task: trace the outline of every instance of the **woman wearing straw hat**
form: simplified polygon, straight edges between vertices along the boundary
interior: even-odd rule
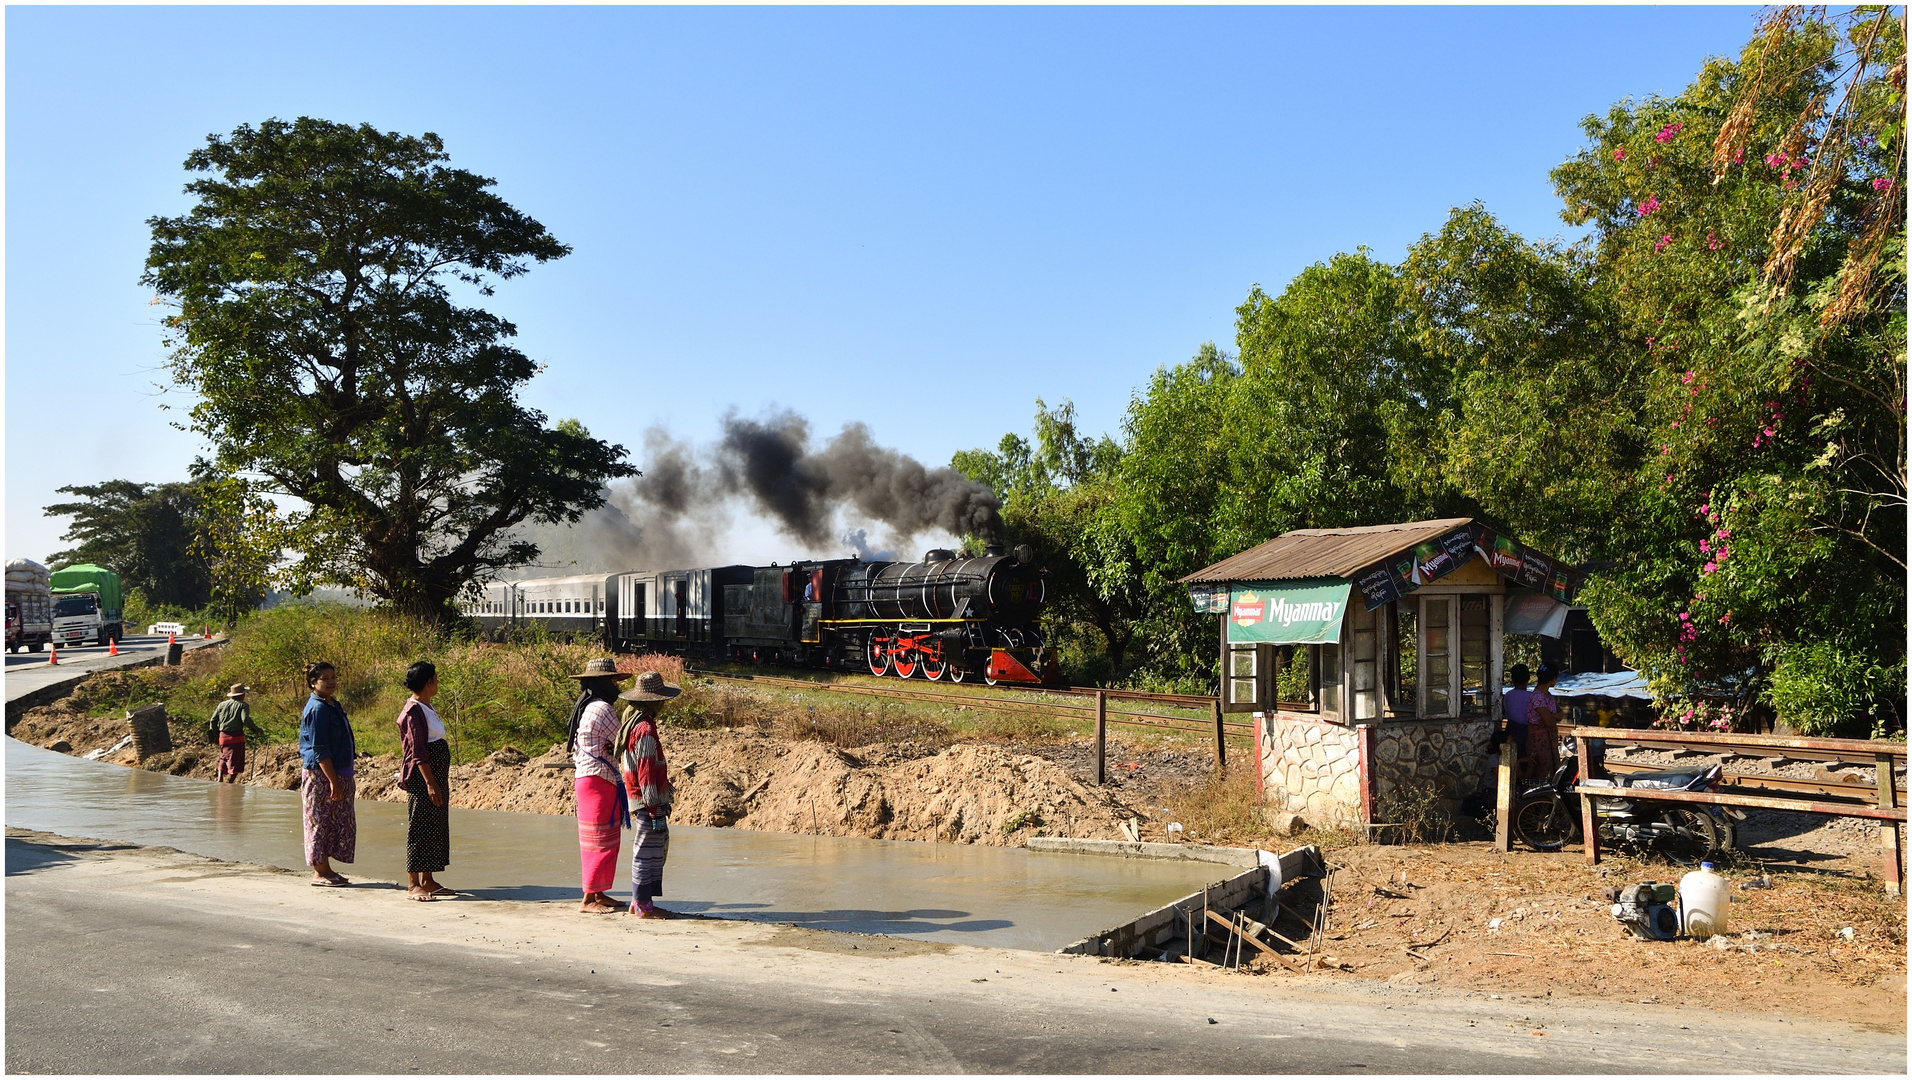
[[[673,913],[654,905],[654,899],[662,893],[664,865],[669,846],[668,817],[673,794],[655,720],[664,703],[680,693],[680,688],[666,683],[659,672],[642,672],[634,688],[619,697],[634,706],[620,726],[617,742],[622,776],[631,809],[634,838],[631,876],[634,899],[628,913],[640,918],[669,919]]]
[[[615,763],[619,721],[613,706],[620,682],[630,676],[619,673],[612,658],[590,659],[583,672],[570,676],[579,681],[581,692],[570,718],[567,748],[573,751],[583,894],[580,912],[593,914],[614,913],[621,907],[607,895],[613,884],[622,826],[629,822],[628,805]]]

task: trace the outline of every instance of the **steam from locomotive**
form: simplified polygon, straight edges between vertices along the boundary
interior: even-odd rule
[[[662,651],[709,659],[740,659],[858,670],[907,678],[1039,682],[1054,676],[1057,664],[1036,622],[1046,596],[1047,576],[1027,546],[1006,553],[999,504],[989,488],[948,467],[932,468],[873,441],[868,427],[854,422],[814,450],[807,420],[787,410],[752,420],[732,410],[723,418],[721,439],[702,451],[654,427],[643,437],[648,458],[641,476],[610,488],[606,507],[580,521],[577,531],[601,566],[693,566],[724,530],[726,508],[740,500],[775,522],[780,531],[814,548],[828,545],[846,511],[889,527],[899,541],[932,531],[983,538],[988,553],[977,559],[934,548],[917,562],[853,558],[671,570],[637,569],[614,573],[493,583],[464,606],[482,628],[501,631],[534,624],[556,633],[601,639],[613,651]],[[850,529],[860,555],[868,553],[866,529]]]

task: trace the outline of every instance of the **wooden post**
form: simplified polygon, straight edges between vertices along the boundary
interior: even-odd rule
[[[1495,841],[1496,849],[1505,852],[1511,851],[1514,832],[1512,822],[1515,805],[1514,796],[1518,766],[1518,752],[1516,744],[1510,735],[1501,745],[1497,782],[1497,819]]]
[[[1580,796],[1582,807],[1582,819],[1586,861],[1590,866],[1599,862],[1599,845],[1596,815],[1592,796],[1584,793]],[[1590,778],[1591,764],[1591,739],[1580,735],[1576,740],[1578,764],[1578,784],[1582,785]]]
[[[1219,696],[1212,705],[1212,715],[1218,774],[1226,775],[1226,751],[1224,739],[1223,713]]]
[[[1882,820],[1883,874],[1888,895],[1901,895],[1902,860],[1898,824],[1892,820]],[[1879,754],[1876,758],[1878,804],[1883,810],[1897,806],[1893,755]]]
[[[1106,737],[1107,719],[1106,692],[1098,688],[1095,695],[1095,775],[1098,786],[1105,784],[1106,776]]]

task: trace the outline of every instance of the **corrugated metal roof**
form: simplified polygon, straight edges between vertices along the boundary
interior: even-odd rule
[[[1308,529],[1292,531],[1180,579],[1184,584],[1282,580],[1328,577],[1351,577],[1354,573],[1377,562],[1444,535],[1471,522],[1472,518],[1452,518],[1340,529]]]

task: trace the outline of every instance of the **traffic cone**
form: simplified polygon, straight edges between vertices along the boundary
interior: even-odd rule
[[[117,656],[117,639],[109,637],[109,656]]]
[[[210,640],[210,629],[209,624],[202,624],[202,638],[206,640]]]
[[[53,642],[48,642],[49,654],[48,665],[58,665],[57,652],[57,644]]]
[[[176,635],[172,633],[169,633],[169,646],[170,646],[176,643]]]

